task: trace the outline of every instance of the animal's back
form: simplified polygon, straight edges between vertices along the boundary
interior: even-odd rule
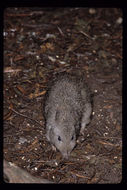
[[[89,122],[89,118],[91,113],[91,107],[89,91],[87,86],[84,81],[82,77],[78,77],[73,75],[64,74],[64,73],[60,75],[59,75],[50,86],[48,91],[47,91],[45,103],[45,108],[46,130],[46,136],[49,141],[62,153],[63,157],[68,157],[70,153],[73,149],[76,144],[76,140],[77,136],[78,135],[81,128],[82,128],[82,132],[84,128]]]
[[[83,105],[87,102],[90,101],[89,95],[89,91],[87,86],[84,81],[82,77],[70,75],[65,73],[64,73],[60,75],[59,75],[54,82],[48,92],[47,99],[47,107],[46,112],[48,111],[48,107],[51,109],[55,109],[59,108],[61,111],[66,109],[69,110],[66,108],[70,107],[70,111],[73,110],[77,110],[77,112],[81,112],[82,110]],[[50,97],[49,95],[50,93]]]

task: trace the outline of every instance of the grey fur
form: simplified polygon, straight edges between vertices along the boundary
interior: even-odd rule
[[[68,157],[75,146],[76,144],[77,134],[78,136],[79,132],[83,133],[85,127],[90,121],[90,117],[92,109],[90,98],[90,93],[88,88],[86,84],[85,85],[84,77],[72,75],[64,73],[59,75],[50,87],[46,95],[45,106],[45,110],[44,108],[45,113],[46,125],[46,136],[49,142],[53,145],[60,151],[64,158],[68,158]]]

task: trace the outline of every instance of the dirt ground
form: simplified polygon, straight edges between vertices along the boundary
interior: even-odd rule
[[[4,101],[4,128],[3,126],[4,159],[17,165],[27,171],[34,176],[50,180],[56,183],[85,183],[89,184],[98,183],[120,183],[122,179],[122,10],[115,8],[36,8],[7,8],[4,13],[4,29],[3,33],[4,37],[4,87],[3,91]],[[63,71],[70,72],[83,72],[92,94],[93,100],[93,109],[91,121],[84,132],[84,136],[80,135],[76,146],[68,160],[63,160],[60,152],[54,152],[51,147],[45,136],[45,124],[42,109],[48,81],[50,81],[55,74]]]

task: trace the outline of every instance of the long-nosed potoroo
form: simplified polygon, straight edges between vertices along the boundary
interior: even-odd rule
[[[60,151],[63,157],[64,158],[68,158],[71,152],[75,146],[76,144],[76,140],[78,136],[79,132],[83,133],[85,126],[90,122],[90,118],[92,110],[91,100],[90,95],[89,89],[86,84],[85,80],[83,76],[78,76],[65,73],[61,73],[63,74],[59,74],[50,86],[46,94],[44,110],[46,123],[46,136],[49,142]]]

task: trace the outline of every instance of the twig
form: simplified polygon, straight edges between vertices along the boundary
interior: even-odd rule
[[[39,93],[31,93],[29,96],[30,99],[32,99],[45,94],[46,92],[47,91],[43,91]]]
[[[72,50],[68,52],[72,52],[75,56],[75,52],[74,51],[75,51],[80,48],[80,47],[84,45],[84,40],[79,46],[73,49],[73,51]]]
[[[111,138],[116,139],[122,139],[119,137],[110,137],[106,136],[108,137],[104,136],[106,137],[98,137],[101,138],[107,139],[105,138],[109,139],[113,139]]]
[[[83,31],[80,31],[80,33],[84,35],[91,40],[93,40],[95,39],[91,37]]]
[[[107,142],[106,142],[99,140],[98,141],[98,142],[104,145],[115,146],[120,146],[120,144],[119,143],[115,144]]]
[[[41,126],[42,128],[42,126],[39,121],[33,119],[27,116],[16,111],[12,108],[9,107],[9,109],[13,111],[15,113],[21,116],[29,119],[35,122]]]
[[[71,171],[71,174],[73,174],[77,176],[77,177],[90,179],[92,178],[85,176],[75,173]]]
[[[62,30],[61,31],[60,27],[57,26],[58,29],[61,35],[64,36],[64,34]]]
[[[23,26],[24,26],[32,28],[38,28],[36,29],[40,28],[44,28],[51,29],[57,27],[55,25],[51,24],[23,24]]]
[[[10,73],[23,71],[20,69],[12,69],[12,67],[5,67],[4,69],[4,73]]]
[[[5,15],[7,16],[12,17],[23,17],[37,15],[41,15],[45,12],[41,11],[35,11],[28,13],[23,13],[15,14],[11,13]]]

